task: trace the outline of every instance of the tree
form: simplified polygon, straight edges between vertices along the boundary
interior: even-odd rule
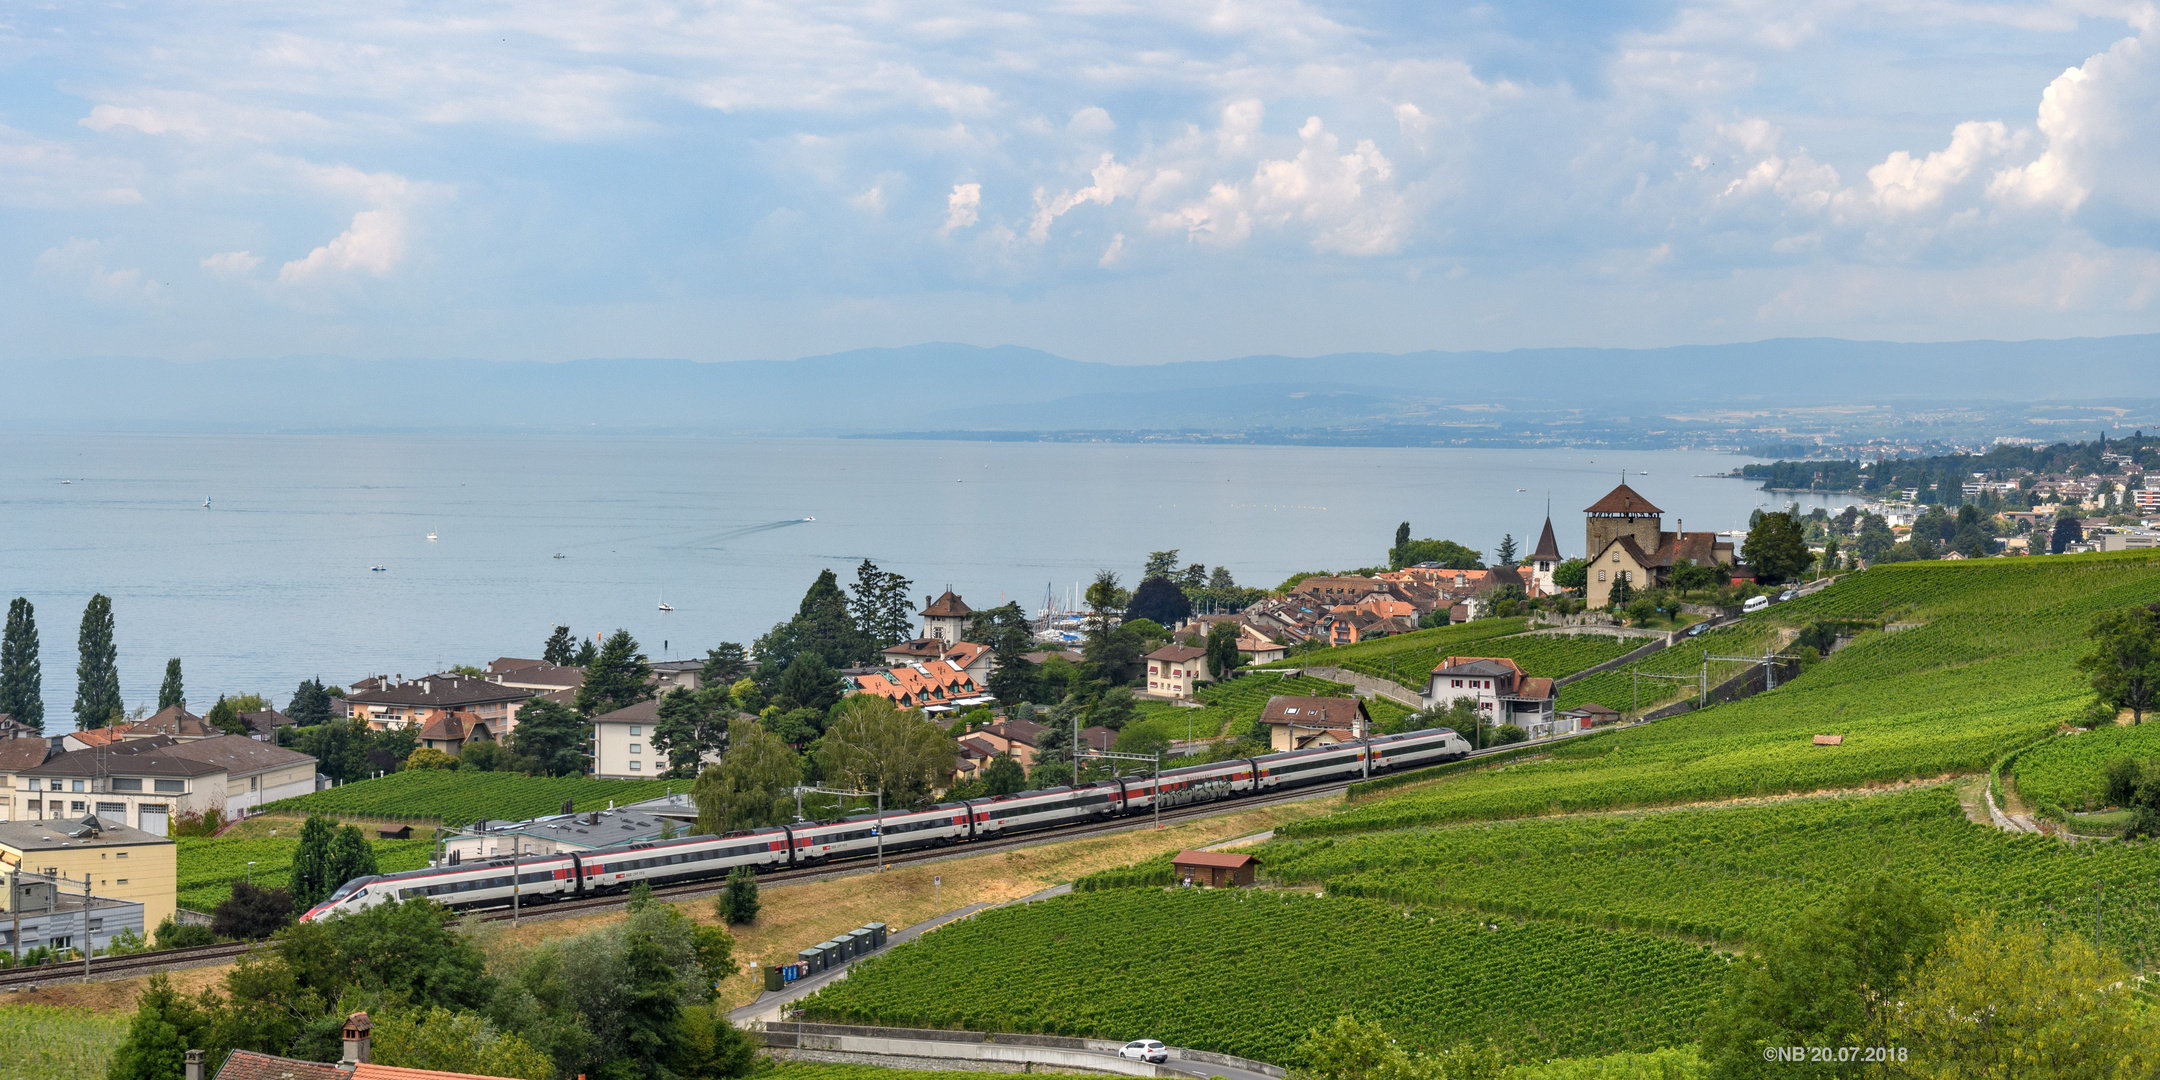
[[[1588,583],[1589,569],[1587,561],[1578,558],[1566,560],[1554,568],[1553,583],[1564,589],[1585,589]]]
[[[544,645],[542,658],[545,663],[557,666],[570,666],[575,658],[575,647],[570,627],[566,625],[556,625]]]
[[[1029,701],[1036,695],[1040,684],[1038,665],[1026,658],[1025,651],[1013,651],[1009,650],[993,651],[993,667],[986,680],[985,690],[1000,702],[1011,705]]]
[[[136,1011],[124,1041],[116,1048],[106,1074],[108,1080],[184,1080],[184,1051],[203,1046],[201,1037],[210,1019],[198,1005],[198,1000],[173,990],[168,973],[151,974],[146,988],[138,998]]]
[[[700,673],[700,684],[705,687],[725,689],[749,675],[751,667],[746,649],[740,643],[723,642],[708,651],[705,664]]]
[[[34,607],[26,598],[18,597],[10,602],[4,633],[0,638],[0,712],[37,731],[43,731],[42,680],[38,637],[34,615]]]
[[[1615,612],[1624,611],[1634,598],[1635,591],[1629,578],[1621,576],[1614,581],[1608,594],[1608,607]]]
[[[520,708],[517,725],[511,736],[511,747],[527,770],[553,776],[578,776],[586,773],[592,734],[592,725],[577,713],[559,703],[542,698],[527,702]]]
[[[1698,564],[1690,559],[1678,559],[1672,566],[1669,579],[1673,588],[1683,592],[1695,591],[1709,587],[1714,580],[1714,574],[1708,566]]]
[[[1134,592],[1125,613],[1126,620],[1146,618],[1166,627],[1176,626],[1190,617],[1192,608],[1189,600],[1182,589],[1166,576],[1156,576],[1145,579]]]
[[[1219,594],[1232,592],[1238,588],[1230,571],[1225,567],[1216,565],[1211,572],[1206,587],[1209,592]]]
[[[1239,664],[1238,636],[1238,625],[1230,622],[1216,622],[1209,627],[1205,645],[1207,670],[1211,677],[1218,681],[1227,680]]]
[[[421,747],[413,750],[404,760],[403,768],[409,770],[457,770],[463,763],[460,757],[455,757],[441,750],[425,747]]]
[[[846,689],[838,673],[824,663],[819,655],[813,652],[797,656],[780,678],[773,691],[773,702],[786,710],[807,709],[820,713],[827,711],[841,698]]]
[[[2160,1041],[2145,1010],[2134,999],[2133,980],[2113,952],[2100,950],[2076,933],[2026,922],[2000,926],[1986,918],[1961,919],[1891,1010],[1886,1041],[1905,1050],[1908,1075],[1946,1080],[1968,1077],[2139,1078],[2160,1073]]]
[[[228,734],[247,734],[245,722],[241,720],[239,702],[221,695],[204,717],[205,722],[211,726]]]
[[[759,662],[759,681],[777,680],[798,656],[814,653],[826,667],[839,668],[874,659],[878,650],[858,628],[848,610],[847,598],[842,592],[831,569],[821,572],[805,595],[794,618],[778,625],[752,645]]]
[[[302,731],[295,742],[301,751],[317,759],[319,769],[326,777],[341,783],[363,778],[369,774],[370,766],[367,758],[373,736],[363,718],[333,719]]]
[[[594,640],[581,640],[577,653],[573,658],[573,666],[584,667],[593,663],[597,659],[598,653]]]
[[[1758,955],[1736,962],[1722,999],[1705,1014],[1700,1032],[1701,1051],[1714,1078],[1858,1075],[1852,1064],[1769,1062],[1762,1057],[1764,1046],[1881,1045],[1889,1009],[1949,928],[1949,913],[1942,901],[1901,879],[1880,874],[1804,911],[1781,936],[1764,942]]]
[[[578,712],[588,717],[611,712],[653,697],[651,682],[652,670],[645,655],[638,651],[639,645],[626,630],[619,629],[608,637],[593,663],[586,666],[584,678],[576,697]]]
[[[1757,580],[1766,584],[1774,584],[1799,576],[1812,562],[1814,558],[1804,542],[1804,528],[1792,512],[1764,513],[1750,529],[1743,546],[1743,559],[1756,570]]]
[[[1146,561],[1141,575],[1143,580],[1154,577],[1171,577],[1176,571],[1178,565],[1179,549],[1172,549],[1150,553]]]
[[[802,781],[801,757],[781,739],[765,730],[755,719],[740,716],[730,723],[727,752],[719,764],[707,767],[700,774],[690,794],[699,812],[698,831],[716,835],[772,824],[793,817],[792,789]]]
[[[1496,551],[1498,565],[1505,567],[1513,567],[1516,562],[1517,544],[1511,533],[1506,533]]]
[[[182,667],[181,658],[173,657],[168,660],[163,682],[160,689],[157,707],[159,711],[176,706],[184,708],[186,703],[182,677]]]
[[[853,595],[848,600],[848,609],[855,626],[873,649],[881,649],[913,638],[913,607],[910,599],[913,582],[899,574],[882,570],[866,557],[857,570],[857,579]]]
[[[305,912],[323,901],[342,881],[331,881],[331,847],[336,834],[335,821],[318,814],[311,814],[303,824],[289,877],[290,894],[296,911]]]
[[[1394,541],[1390,548],[1391,560],[1391,569],[1400,569],[1402,564],[1398,561],[1400,555],[1407,547],[1411,541],[1411,524],[1407,521],[1402,521],[1395,530]]]
[[[2131,709],[2134,723],[2142,723],[2142,714],[2153,706],[2160,695],[2160,604],[2132,606],[2103,612],[2095,617],[2086,635],[2095,644],[2092,651],[2077,661],[2078,669],[2085,672],[2099,701],[2118,710]]]
[[[887,808],[926,804],[933,792],[950,781],[954,760],[953,741],[943,730],[916,711],[901,711],[887,698],[860,693],[842,701],[818,746],[816,758],[822,775],[846,787],[862,790],[882,790]]]
[[[78,639],[78,685],[74,713],[78,730],[104,726],[118,713],[124,711],[117,674],[113,616],[110,598],[101,593],[94,595],[85,608]]]
[[[1390,555],[1393,570],[1433,562],[1446,569],[1483,569],[1486,565],[1478,553],[1464,546],[1448,540],[1422,539],[1411,541]]]
[[[623,955],[625,994],[620,1020],[620,1043],[627,1056],[635,1060],[642,1076],[662,1075],[661,1066],[681,1053],[682,981],[652,933],[635,930],[626,937]]]
[[[729,925],[743,925],[755,921],[760,905],[756,872],[748,866],[740,866],[731,871],[727,879],[725,892],[715,900],[716,912]]]
[[[332,697],[319,678],[313,678],[299,683],[285,711],[298,727],[308,727],[328,722],[333,716]]]
[[[2064,554],[2070,545],[2083,541],[2083,530],[2080,520],[2073,516],[2064,516],[2057,519],[2050,535],[2049,550],[2051,554]]]
[[[727,726],[736,712],[729,690],[723,685],[707,686],[695,692],[679,687],[671,691],[661,699],[650,739],[656,751],[667,756],[669,777],[685,779],[695,778],[707,755],[719,757],[726,749]]]
[[[243,880],[233,883],[231,895],[213,909],[211,930],[218,937],[236,940],[258,940],[266,938],[293,921],[295,912],[293,896],[287,890],[255,885]]]
[[[432,1006],[425,1009],[389,1008],[372,1011],[371,1061],[380,1066],[534,1080],[550,1080],[556,1068],[551,1057],[517,1035],[501,1031],[498,1026],[482,1015]]]
[[[971,612],[961,639],[984,645],[999,653],[1025,653],[1034,647],[1033,630],[1024,611],[1017,602],[1010,602],[999,607]]]
[[[985,796],[996,796],[1016,793],[1025,789],[1025,771],[1017,759],[1005,754],[1000,754],[993,757],[983,769],[981,775]]]

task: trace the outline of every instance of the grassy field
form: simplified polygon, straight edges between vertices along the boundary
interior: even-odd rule
[[[104,1076],[112,1054],[126,1035],[131,1014],[29,1004],[0,1005],[0,1075],[10,1080],[95,1080]]]
[[[585,777],[532,777],[509,773],[429,770],[410,770],[271,803],[264,809],[270,813],[349,815],[383,819],[438,821],[455,826],[483,818],[519,820],[560,812],[564,800],[583,811],[659,797],[671,787],[667,780],[608,780]],[[674,788],[683,789],[689,781],[673,781]]]
[[[1350,686],[1309,676],[1287,678],[1275,671],[1258,671],[1226,682],[1202,686],[1195,696],[1206,705],[1197,709],[1156,702],[1142,702],[1140,719],[1127,724],[1121,733],[1121,747],[1132,747],[1148,737],[1184,741],[1189,731],[1199,738],[1244,735],[1273,696],[1355,696]],[[1386,726],[1413,711],[1386,699],[1371,699],[1365,703],[1376,724]]]

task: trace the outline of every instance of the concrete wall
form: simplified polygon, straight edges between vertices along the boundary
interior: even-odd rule
[[[1187,1074],[1152,1064],[1098,1055],[1115,1053],[1123,1042],[1059,1036],[930,1029],[908,1029],[809,1023],[777,1022],[766,1025],[762,1034],[774,1057],[783,1058],[797,1049],[798,1031],[804,1059],[925,1068],[952,1068],[973,1071],[1032,1071],[1036,1065],[1138,1076],[1183,1077]],[[1281,1077],[1286,1071],[1273,1064],[1203,1051],[1174,1049],[1172,1057]],[[931,1062],[909,1066],[910,1061]]]

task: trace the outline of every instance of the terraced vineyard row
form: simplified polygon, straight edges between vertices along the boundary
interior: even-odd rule
[[[1127,889],[1079,894],[985,913],[869,960],[804,1002],[811,1020],[1130,1038],[1141,1032],[1169,1043],[1295,1065],[1295,1045],[1305,1032],[1344,1013],[1379,1022],[1405,1043],[1439,1047],[1489,1037],[1519,1057],[1542,1058],[1647,1049],[1688,1042],[1697,1018],[1719,985],[1725,962],[1705,948],[1650,935],[1555,923],[1485,920],[1446,910],[1401,911],[1368,900],[1206,890]],[[1013,972],[1025,969],[1027,992],[1016,993]]]
[[[1161,703],[1142,703],[1141,718],[1123,729],[1134,736],[1157,735],[1166,739],[1185,740],[1189,729],[1200,739],[1225,734],[1235,737],[1246,733],[1272,696],[1354,696],[1350,686],[1309,676],[1285,677],[1278,672],[1259,671],[1222,683],[1201,687],[1196,696],[1207,705],[1202,709],[1192,709]],[[1376,724],[1384,726],[1413,711],[1383,698],[1366,702]]]
[[[1966,910],[2035,917],[2091,935],[2096,897],[2115,894],[2102,924],[2103,940],[2139,963],[2160,958],[2160,846],[2103,844],[2069,846],[2046,836],[2003,832],[1969,822],[1949,784],[1881,795],[1802,800],[1759,806],[1590,816],[1431,828],[1326,840],[1278,841],[1259,853],[1270,873],[1292,881],[1324,883],[1328,893],[1570,920],[1596,926],[1673,930],[1720,939],[1755,939],[1779,931],[1808,906],[1880,871],[1924,886]]]
[[[2020,754],[2011,771],[2018,795],[2029,803],[2050,803],[2073,811],[2099,809],[2104,805],[2102,774],[2109,763],[2126,758],[2147,763],[2160,760],[2160,723],[2149,722],[2135,726],[2107,726],[2088,732],[2054,738]]]
[[[664,781],[605,780],[587,777],[530,777],[511,773],[428,770],[409,770],[271,803],[264,809],[273,813],[346,815],[438,820],[446,824],[463,824],[484,818],[519,820],[559,812],[565,799],[579,812],[663,796],[670,784]],[[675,781],[673,786],[684,789],[688,781]]]
[[[293,859],[298,847],[298,836],[247,839],[196,837],[177,837],[178,906],[207,913],[230,895],[232,882],[251,877],[256,884],[282,888],[288,886]],[[433,846],[432,840],[416,839],[403,841],[371,839],[380,871],[389,872],[425,867]]]
[[[1630,671],[1699,677],[1708,656],[1759,656],[1776,648],[1783,641],[1782,626],[1768,617],[1757,616],[1683,641],[1620,669],[1595,674],[1561,687],[1558,708],[1567,710],[1593,701],[1625,713],[1636,713],[1638,683]],[[1640,680],[1640,706],[1643,712],[1665,700],[1694,692],[1694,684],[1648,678]],[[1712,688],[1746,670],[1750,664],[1712,660],[1707,667]]]
[[[1526,634],[1527,620],[1514,618],[1483,620],[1322,650],[1280,662],[1276,666],[1335,666],[1392,681],[1417,693],[1425,690],[1430,671],[1446,655],[1498,656],[1515,660],[1529,676],[1561,677],[1616,659],[1645,644],[1647,640],[1592,632],[1570,635]]]

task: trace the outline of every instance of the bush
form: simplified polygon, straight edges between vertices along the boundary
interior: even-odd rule
[[[260,940],[268,937],[294,920],[294,900],[288,890],[255,885],[244,880],[233,883],[231,896],[212,911],[213,921],[209,930],[214,936],[238,940]]]
[[[760,906],[755,870],[745,865],[734,869],[728,877],[726,890],[716,901],[716,912],[726,922],[732,926],[754,922]]]
[[[155,947],[160,950],[194,947],[215,944],[218,937],[210,927],[193,924],[177,924],[172,916],[166,916],[152,933]]]
[[[171,823],[171,834],[176,837],[210,837],[215,835],[224,823],[222,812],[215,807],[203,812],[184,812],[176,816]]]

